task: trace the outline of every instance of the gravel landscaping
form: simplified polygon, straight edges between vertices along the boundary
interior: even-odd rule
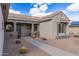
[[[62,49],[66,51],[68,51],[77,55],[79,55],[79,38],[75,37],[66,37],[68,38],[55,39],[51,39],[43,40],[39,38],[34,39],[44,43],[48,44],[54,47]]]
[[[49,54],[43,51],[37,47],[29,43],[25,40],[22,40],[21,38],[21,44],[16,44],[15,40],[16,42],[16,39],[6,39],[4,43],[4,47],[3,54],[5,56],[49,56]],[[19,51],[22,46],[26,46],[24,47],[28,48],[28,52],[25,54],[20,54]]]
[[[50,56],[50,55],[37,47],[31,44],[25,40],[21,39],[21,44],[16,44],[16,39],[6,39],[4,43],[4,47],[3,54],[5,56]],[[79,38],[75,37],[67,37],[67,38],[53,39],[49,40],[51,39],[43,40],[39,38],[35,38],[34,40],[38,40],[39,41],[47,44],[54,47],[62,49],[69,52],[73,53],[77,55],[79,55]],[[26,46],[24,47],[28,48],[28,52],[25,54],[20,54],[19,51],[22,46]]]

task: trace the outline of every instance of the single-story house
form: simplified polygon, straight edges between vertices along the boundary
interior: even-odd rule
[[[11,38],[9,37],[13,38],[11,37],[16,38],[18,34],[19,35],[22,37],[26,36],[30,36],[33,32],[37,34],[39,37],[43,37],[46,38],[51,39],[61,36],[68,36],[69,35],[68,28],[69,27],[68,24],[70,20],[69,19],[62,11],[57,11],[59,12],[55,12],[49,15],[41,17],[29,16],[22,15],[16,14],[14,14],[10,13],[8,17],[8,19],[5,23],[6,25],[5,29],[6,35],[7,38]]]
[[[4,26],[5,24],[4,23],[7,19],[8,14],[9,4],[5,3],[0,3],[0,57],[2,55],[3,51],[4,39]]]
[[[79,35],[79,21],[73,21],[75,22],[71,22],[69,28],[69,33],[75,35]]]

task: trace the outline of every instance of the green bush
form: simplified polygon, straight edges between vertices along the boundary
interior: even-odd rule
[[[24,47],[21,47],[19,52],[20,54],[24,54],[28,52],[28,48]]]
[[[16,39],[16,44],[20,44],[21,42],[21,40],[20,39]]]

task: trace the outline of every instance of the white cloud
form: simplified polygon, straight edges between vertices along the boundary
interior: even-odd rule
[[[51,12],[49,13],[41,12],[39,8],[31,8],[29,13],[31,16],[35,16],[40,17],[45,16],[51,14]]]
[[[13,9],[9,9],[9,13],[20,14],[22,13],[19,11],[17,11]]]
[[[44,4],[40,6],[40,10],[44,12],[48,9],[48,6],[45,4]]]
[[[34,8],[38,7],[38,4],[36,4],[32,7],[36,7]]]
[[[79,21],[79,12],[78,14],[79,8],[79,4],[77,3],[76,3],[69,5],[65,10],[61,10],[70,18],[71,21]],[[74,15],[74,13],[75,13],[75,14]]]
[[[35,3],[39,5],[39,6],[43,4],[44,3]]]
[[[74,12],[79,11],[79,4],[75,3],[76,4],[72,4],[65,9],[68,11],[70,11]]]
[[[76,15],[68,15],[69,19],[72,21],[79,21],[79,14],[74,14]]]
[[[79,4],[77,3],[76,3],[69,5],[65,10],[61,10],[65,13],[71,12],[75,12],[79,11]]]
[[[48,12],[50,13],[46,13],[46,15],[52,14],[52,12]]]
[[[51,14],[51,12],[49,13],[45,13],[48,8],[48,5],[45,3],[35,3],[37,4],[33,5],[34,7],[30,9],[29,13],[31,16],[35,16],[40,17],[50,14]],[[39,5],[39,6],[38,7],[38,5]]]
[[[40,6],[44,4],[51,5],[53,3],[35,3],[38,4]]]
[[[34,16],[40,17],[45,16],[51,14],[51,12],[49,13],[38,13],[31,16]]]
[[[51,14],[51,12],[49,13],[41,12],[39,8],[34,8],[30,9],[30,12],[31,16],[35,16],[40,17],[45,16]]]
[[[31,8],[29,13],[32,15],[40,13],[40,12],[39,8]]]
[[[69,12],[66,10],[62,10],[62,12],[66,14],[67,13]]]

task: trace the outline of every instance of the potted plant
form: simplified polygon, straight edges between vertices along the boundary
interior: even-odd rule
[[[16,44],[20,44],[21,43],[21,39],[20,35],[18,35],[16,40]]]
[[[33,33],[32,38],[36,38],[36,37]]]
[[[21,40],[20,39],[16,39],[16,44],[20,44],[21,42]]]
[[[34,31],[32,34],[32,38],[36,38],[36,35]]]
[[[18,34],[17,37],[19,39],[22,37]]]

